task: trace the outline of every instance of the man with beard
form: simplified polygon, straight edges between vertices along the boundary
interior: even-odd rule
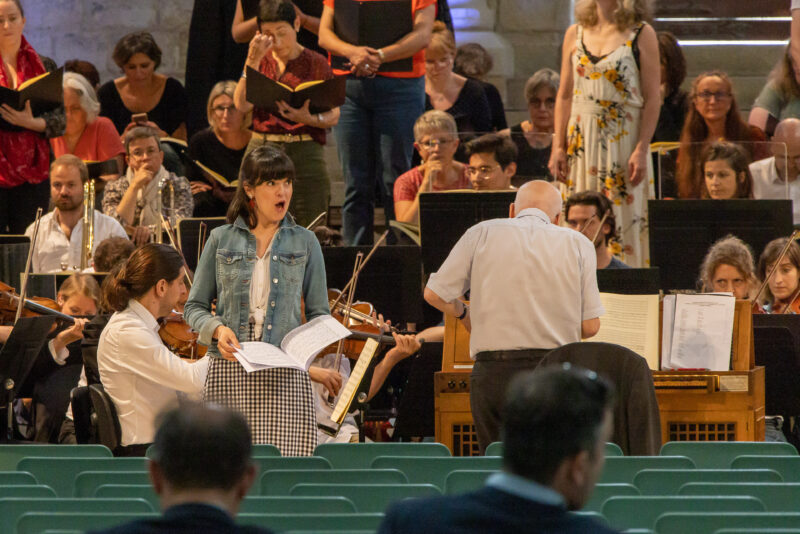
[[[66,270],[78,270],[80,265],[83,227],[84,201],[84,185],[88,179],[88,169],[82,160],[72,154],[64,154],[52,162],[50,169],[50,179],[51,199],[54,209],[42,217],[32,259],[32,272],[60,272]],[[127,237],[123,228],[116,220],[93,209],[94,224],[93,252],[97,245],[109,237]],[[34,223],[26,229],[25,235],[32,238]]]
[[[567,226],[582,233],[593,242],[597,256],[597,269],[626,269],[631,267],[612,255],[612,250],[616,243],[617,227],[610,200],[600,193],[593,191],[583,191],[572,195],[567,199],[564,210]]]

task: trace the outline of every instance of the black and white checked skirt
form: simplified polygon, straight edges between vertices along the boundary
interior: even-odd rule
[[[254,444],[273,444],[279,448],[283,456],[311,456],[317,444],[316,419],[312,388],[308,373],[297,369],[283,368],[264,369],[248,374],[239,363],[213,357],[210,363],[204,390],[204,400],[224,406],[242,413],[250,426]]]

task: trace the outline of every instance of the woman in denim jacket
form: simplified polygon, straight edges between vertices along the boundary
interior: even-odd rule
[[[212,231],[198,265],[193,286],[184,310],[187,321],[199,334],[200,343],[208,345],[212,357],[204,392],[204,399],[238,410],[245,415],[251,428],[254,443],[270,443],[279,447],[284,456],[311,455],[316,445],[316,422],[309,374],[298,369],[274,368],[247,373],[232,355],[240,341],[260,340],[278,346],[287,332],[300,325],[302,320],[301,301],[305,302],[305,317],[309,320],[329,312],[324,264],[320,246],[313,233],[297,225],[287,211],[291,198],[295,167],[285,153],[273,145],[266,144],[253,150],[243,160],[239,178],[240,184],[228,211],[227,224]],[[325,383],[333,380],[330,372],[314,379]],[[211,303],[216,298],[216,315],[211,313]]]

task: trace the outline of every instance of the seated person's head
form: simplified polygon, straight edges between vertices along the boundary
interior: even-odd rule
[[[422,114],[416,121],[413,128],[415,141],[414,145],[420,155],[422,161],[426,162],[430,159],[437,159],[446,164],[452,163],[453,158],[459,143],[456,122],[449,113],[438,110],[431,110]]]
[[[775,157],[775,164],[781,177],[788,177],[789,181],[795,180],[800,172],[800,119],[794,118],[788,118],[779,122],[776,127],[770,146],[772,152]]]
[[[749,246],[738,238],[729,234],[713,244],[706,255],[700,269],[701,290],[705,292],[730,292],[738,299],[748,299],[756,284],[754,260]]]
[[[73,72],[82,75],[90,84],[95,91],[100,88],[100,77],[96,67],[90,62],[83,60],[74,59],[64,62],[64,68],[65,72]]]
[[[613,428],[613,388],[594,372],[564,364],[549,366],[534,372],[521,373],[509,386],[502,419],[503,463],[505,471],[552,488],[563,496],[569,509],[580,509],[587,501],[603,468],[605,442],[610,439]]]
[[[566,201],[564,210],[566,222],[569,227],[582,233],[591,239],[596,235],[594,243],[595,247],[607,246],[610,239],[616,238],[616,223],[612,208],[611,203],[605,196],[597,192],[588,190],[571,195]],[[601,228],[600,222],[605,218]]]
[[[144,168],[155,174],[159,171],[162,165],[164,157],[159,136],[155,130],[146,126],[137,126],[128,131],[123,140],[125,148],[127,162],[133,172],[137,171]]]
[[[776,267],[776,263],[787,243],[787,238],[778,238],[767,244],[759,259],[758,266],[758,276],[763,282],[770,273],[775,268],[771,277],[765,290],[766,302],[783,301],[788,301],[793,295],[797,289],[800,275],[800,245],[795,241],[790,245],[787,252]]]
[[[97,314],[99,303],[100,305],[100,288],[98,283],[94,277],[88,274],[76,273],[67,278],[61,285],[58,291],[56,301],[63,313],[74,316],[92,316]]]
[[[82,134],[86,127],[97,119],[100,109],[100,105],[94,89],[88,80],[81,75],[71,72],[64,72],[63,77],[63,93],[65,116],[66,120],[65,135],[78,137]]]
[[[292,2],[288,0],[260,0],[257,14],[258,27],[261,33],[270,38],[272,43],[271,51],[281,58],[289,58],[297,46],[297,33],[300,28],[301,21],[297,16]]]
[[[513,204],[511,204],[509,211],[509,216],[513,218],[522,211],[529,208],[535,208],[541,210],[550,220],[551,224],[558,224],[562,213],[562,198],[559,190],[549,182],[542,180],[532,180],[522,185],[518,190]]]
[[[493,60],[491,55],[483,46],[478,43],[467,43],[458,47],[455,55],[453,71],[463,76],[483,80],[493,67]]]
[[[252,111],[246,114],[241,112],[235,107],[233,99],[235,90],[237,83],[231,80],[224,80],[216,83],[211,90],[207,102],[207,119],[210,125],[218,134],[221,132],[230,132],[234,133],[241,130],[245,130],[250,126],[252,119]]]
[[[93,257],[93,263],[95,272],[110,272],[117,264],[126,262],[136,247],[133,242],[126,238],[120,237],[110,237],[99,243],[95,250]]]
[[[749,169],[749,158],[747,153],[739,144],[723,141],[710,144],[704,151],[702,156],[704,179],[702,193],[702,198],[709,198],[717,200],[753,198],[753,179]]]
[[[665,31],[659,31],[657,34],[659,48],[660,66],[661,70],[660,79],[660,83],[666,87],[665,98],[678,92],[687,74],[687,70],[686,61],[678,41],[672,33]]]
[[[77,210],[82,210],[84,195],[84,184],[89,179],[88,168],[82,160],[73,154],[63,154],[52,162],[50,168],[50,188],[52,204],[62,212],[67,212]]]
[[[257,470],[251,459],[251,436],[247,423],[241,414],[216,407],[190,403],[161,415],[151,452],[149,466],[151,481],[164,509],[176,504],[204,501],[224,507],[231,515],[236,514],[239,504],[254,482]]]
[[[442,21],[435,21],[433,27],[430,40],[424,51],[426,70],[426,77],[430,79],[447,79],[452,73],[457,50],[454,36]]]
[[[162,52],[151,33],[144,31],[136,31],[123,36],[117,43],[112,53],[112,59],[127,78],[134,74],[138,77],[141,72],[145,72],[148,77],[152,77],[153,73],[161,65]]]
[[[469,164],[467,171],[474,190],[507,190],[511,188],[511,180],[516,172],[516,161],[518,153],[516,146],[508,137],[492,133],[483,135],[470,141],[465,145],[465,149]]]
[[[559,74],[550,68],[543,68],[532,75],[527,81],[524,88],[524,96],[528,106],[529,115],[533,131],[551,134],[554,132],[554,108],[560,80]]]

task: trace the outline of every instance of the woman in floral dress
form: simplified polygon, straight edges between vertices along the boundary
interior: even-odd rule
[[[579,0],[575,7],[577,24],[568,28],[564,40],[560,87],[555,108],[555,141],[549,165],[552,174],[563,183],[562,192],[565,197],[580,191],[591,190],[604,193],[612,202],[621,242],[612,245],[614,253],[631,266],[645,267],[649,265],[647,221],[647,199],[653,195],[652,169],[649,165],[649,145],[657,120],[661,103],[659,90],[660,66],[657,37],[652,27],[644,21],[649,19],[649,0]]]

